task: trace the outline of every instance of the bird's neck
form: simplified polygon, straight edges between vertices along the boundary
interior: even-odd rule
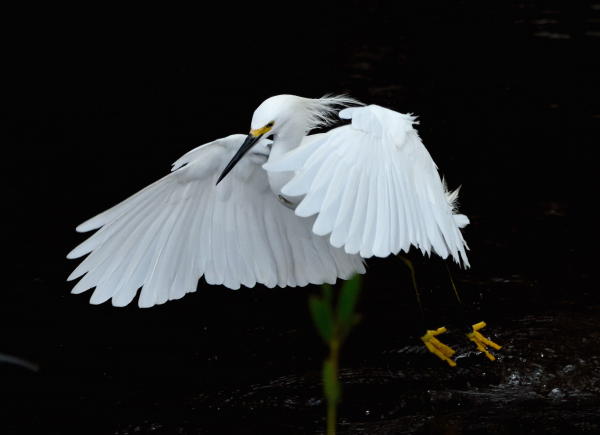
[[[273,142],[269,156],[268,161],[274,162],[281,158],[285,154],[299,146],[305,135],[305,129],[296,129],[293,131],[282,131],[273,137]],[[268,172],[268,178],[271,189],[276,196],[283,198],[280,193],[283,186],[292,179],[294,174],[293,171],[287,171],[285,172]],[[298,203],[291,198],[287,198],[290,204],[296,204]],[[289,206],[289,205],[284,203],[284,205]]]
[[[283,155],[299,146],[307,132],[302,128],[297,128],[284,130],[273,137],[273,143],[269,157],[269,161],[275,161]]]

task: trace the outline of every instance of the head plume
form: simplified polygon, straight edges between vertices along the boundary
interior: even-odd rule
[[[308,112],[307,123],[307,131],[329,126],[339,121],[337,114],[339,111],[347,107],[354,106],[361,106],[365,104],[349,96],[342,94],[338,95],[328,94],[320,98],[314,99],[307,99],[306,108]]]

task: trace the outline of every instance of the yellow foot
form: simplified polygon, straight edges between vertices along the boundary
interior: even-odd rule
[[[428,350],[453,367],[456,367],[456,362],[450,358],[456,353],[453,349],[439,341],[436,336],[448,331],[445,327],[441,327],[436,330],[427,330],[425,334],[421,338]]]
[[[487,358],[493,361],[496,359],[487,349],[488,346],[496,350],[500,350],[501,346],[486,338],[478,331],[486,326],[486,323],[482,321],[472,326],[473,331],[467,334],[467,337],[476,344],[478,350],[484,353]]]

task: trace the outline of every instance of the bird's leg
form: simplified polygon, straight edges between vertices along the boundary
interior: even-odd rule
[[[410,271],[413,288],[415,292],[415,296],[421,312],[421,316],[424,317],[424,312],[422,303],[419,290],[417,284],[416,279],[416,275],[414,267],[412,261],[407,258],[403,256],[398,256],[404,263]]]
[[[452,367],[456,366],[456,362],[451,358],[455,352],[452,348],[441,342],[437,337],[439,335],[448,331],[444,326],[436,329],[427,329],[424,335],[420,337],[427,349],[442,360],[448,363]],[[419,290],[417,286],[415,269],[412,262],[407,258],[401,255],[400,258],[408,268],[410,272],[413,286],[417,302],[419,306],[424,323],[425,312],[424,312]]]
[[[460,307],[462,308],[462,301],[460,297],[459,293],[456,287],[452,276],[449,268],[447,262],[443,261],[446,268],[449,277],[450,283],[457,301]]]
[[[501,346],[485,337],[478,331],[484,328],[486,324],[483,320],[467,328],[468,332],[466,334],[469,340],[476,344],[477,349],[485,355],[489,360],[493,361],[497,358],[488,351],[488,346],[496,350],[500,350]],[[465,318],[464,308],[447,263],[445,263],[451,285],[458,304],[461,315],[461,317]],[[465,320],[464,323],[468,323]]]
[[[485,337],[478,331],[486,326],[486,322],[482,321],[473,325],[472,326],[472,332],[467,333],[467,337],[476,345],[478,350],[482,352],[486,357],[492,361],[493,361],[497,358],[487,350],[488,346],[496,350],[500,350],[501,346],[492,341]]]
[[[486,323],[483,321],[471,325],[466,321],[467,316],[457,288],[451,274],[450,270],[446,264],[446,268],[454,295],[457,303],[456,310],[458,321],[466,326],[469,325],[466,329],[468,339],[474,343],[479,351],[483,353],[487,358],[493,361],[497,358],[487,349],[501,350],[501,346],[482,335],[479,331],[485,327]],[[437,337],[441,334],[447,332],[447,328],[441,327],[436,329],[427,329],[421,339],[428,350],[452,367],[456,366],[456,362],[451,357],[456,353],[451,347],[441,342]],[[419,290],[417,286],[415,269],[411,261],[407,257],[400,256],[400,258],[410,270],[412,282],[418,304],[419,304],[423,319],[425,316]]]

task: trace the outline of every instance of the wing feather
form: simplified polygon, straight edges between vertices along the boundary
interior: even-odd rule
[[[348,232],[348,237],[344,243],[346,252],[355,254],[359,252],[361,248],[362,237],[363,229],[365,225],[368,203],[368,187],[369,183],[368,168],[371,162],[367,162],[365,167],[361,167],[360,176],[360,180],[357,186],[357,190],[356,199],[354,207],[354,211],[352,214]]]
[[[342,190],[347,185],[330,183],[330,184],[326,186],[326,191],[323,197],[323,204],[313,227],[313,232],[318,235],[326,235],[332,231],[342,198]],[[340,161],[333,167],[332,174],[334,178],[340,178],[348,173],[342,163]]]
[[[360,255],[364,258],[370,258],[373,254],[373,245],[376,226],[376,215],[378,210],[377,197],[377,177],[379,170],[376,164],[373,172],[368,179],[368,183],[366,191],[367,192],[366,213],[365,221],[362,230],[362,237]]]
[[[375,233],[373,251],[374,256],[385,257],[391,252],[393,252],[389,242],[391,238],[390,215],[390,204],[388,192],[388,185],[389,179],[387,173],[387,165],[383,165],[377,175],[377,223],[375,229]]]
[[[318,235],[329,235],[332,246],[343,246],[347,253],[354,254],[358,252],[365,258],[373,256],[384,257],[390,254],[409,250],[413,245],[427,255],[434,252],[444,258],[451,256],[458,263],[468,267],[467,248],[460,230],[469,220],[461,215],[455,215],[452,204],[455,197],[446,190],[434,162],[413,127],[415,119],[412,115],[401,114],[375,105],[342,110],[340,117],[353,120],[351,124],[333,130],[265,165],[265,169],[273,172],[294,171],[294,177],[281,189],[284,195],[303,196],[295,211],[298,216],[318,215],[313,230]]]
[[[219,185],[215,186],[217,176],[242,143],[246,136],[234,135],[194,149],[175,162],[171,173],[141,191],[79,226],[80,231],[98,230],[68,254],[69,258],[78,258],[87,255],[69,277],[69,281],[81,277],[71,292],[79,293],[95,287],[90,302],[97,305],[111,299],[114,306],[124,306],[131,303],[141,287],[138,306],[148,307],[181,297],[196,290],[198,279],[203,276],[209,284],[221,284],[233,289],[262,283],[269,287],[305,285],[312,283],[334,282],[338,277],[348,278],[352,273],[364,273],[362,259],[330,245],[327,238],[318,236],[311,231],[317,217],[302,218],[281,204],[270,190],[266,172],[251,158],[244,158]],[[325,180],[320,180],[324,190],[330,187]]]
[[[349,168],[348,177],[348,182],[343,185],[344,189],[341,197],[340,206],[333,226],[331,238],[331,244],[335,247],[341,247],[346,239],[351,221],[353,208],[356,199],[355,194],[359,180],[357,166],[353,166]]]

